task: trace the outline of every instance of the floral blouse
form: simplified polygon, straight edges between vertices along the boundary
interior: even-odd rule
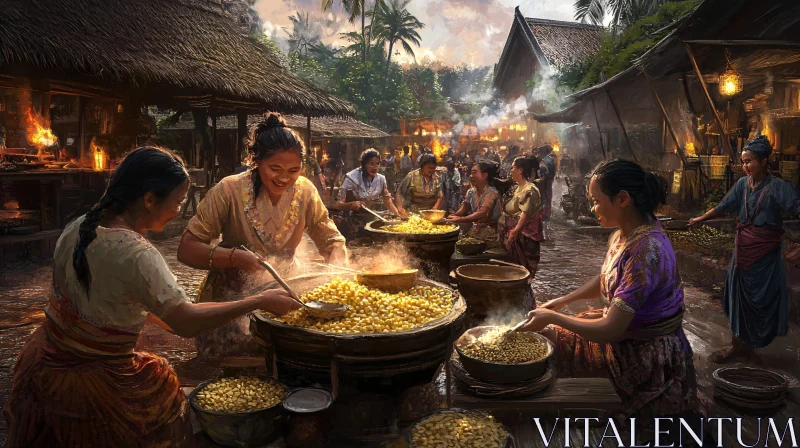
[[[253,190],[252,171],[247,171],[240,174],[226,177],[210,190],[198,206],[197,213],[188,223],[187,230],[204,242],[209,243],[221,236],[223,247],[234,247],[243,245],[264,256],[279,254],[292,255],[302,239],[303,232],[307,233],[323,256],[328,257],[336,245],[344,245],[345,240],[329,217],[316,188],[307,178],[299,177],[293,186],[284,193],[277,204],[273,204],[266,195],[257,196]]]

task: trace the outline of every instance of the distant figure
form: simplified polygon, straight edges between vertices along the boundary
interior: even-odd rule
[[[409,146],[404,146],[403,151],[404,155],[401,157],[400,166],[400,176],[403,180],[414,168],[413,167],[412,161],[409,155],[410,154],[410,150]]]
[[[312,182],[319,192],[323,192],[322,191],[325,181],[321,168],[319,164],[313,155],[314,154],[309,153],[304,162],[304,176]]]
[[[460,173],[458,169],[456,169],[456,162],[451,158],[446,160],[445,164],[447,169],[444,175],[444,179],[443,183],[445,198],[445,210],[452,213],[460,207],[462,201],[461,196],[461,189],[462,181]]]

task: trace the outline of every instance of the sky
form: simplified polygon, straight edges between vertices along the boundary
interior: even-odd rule
[[[573,0],[411,0],[408,10],[427,26],[420,32],[422,47],[414,49],[417,61],[428,59],[451,65],[465,64],[473,66],[492,65],[498,61],[513,20],[514,8],[518,6],[525,17],[573,21]],[[360,26],[360,19],[353,25],[349,24],[337,6],[333,13],[320,11],[321,0],[258,0],[255,8],[265,23],[265,32],[281,45],[285,45],[285,28],[291,23],[288,17],[298,11],[309,12],[312,19],[323,29],[323,41],[337,44],[339,32],[348,31]],[[402,54],[397,60],[402,63],[410,63],[412,59]],[[367,0],[368,8],[372,1]]]

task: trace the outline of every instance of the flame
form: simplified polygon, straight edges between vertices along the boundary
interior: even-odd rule
[[[107,159],[106,154],[102,147],[95,143],[93,138],[90,145],[91,153],[93,155],[94,165],[94,169],[98,171],[102,170],[106,168],[106,161]]]
[[[444,160],[447,154],[448,149],[445,145],[441,144],[438,140],[434,139],[432,143],[431,150],[436,156],[438,160]]]
[[[685,151],[687,156],[691,157],[695,157],[696,155],[695,146],[693,142],[687,142],[685,146]]]
[[[560,145],[557,143],[556,142],[553,146],[553,150],[556,154],[557,153],[560,151]]]
[[[46,148],[54,145],[57,141],[57,137],[53,134],[51,130],[44,126],[43,120],[35,114],[35,112],[30,108],[28,108],[26,113],[27,121],[27,139],[29,143],[40,149]]]
[[[6,210],[15,210],[19,209],[19,205],[18,201],[14,200],[9,200],[3,204],[3,209]]]
[[[427,136],[427,134],[428,134],[426,130],[423,129],[421,132],[422,137],[423,136]]]

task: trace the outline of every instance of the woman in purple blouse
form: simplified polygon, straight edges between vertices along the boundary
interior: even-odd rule
[[[691,348],[682,329],[684,294],[674,252],[670,242],[654,215],[654,210],[666,201],[666,183],[660,176],[646,171],[636,163],[618,160],[604,162],[593,174],[589,188],[595,214],[602,226],[620,228],[610,238],[608,252],[600,274],[570,294],[551,301],[531,312],[526,331],[541,331],[555,343],[559,375],[575,377],[610,377],[623,400],[623,417],[633,416],[646,417],[689,414],[697,410],[696,380]],[[586,312],[574,317],[556,312],[568,304],[601,297],[605,309]]]

